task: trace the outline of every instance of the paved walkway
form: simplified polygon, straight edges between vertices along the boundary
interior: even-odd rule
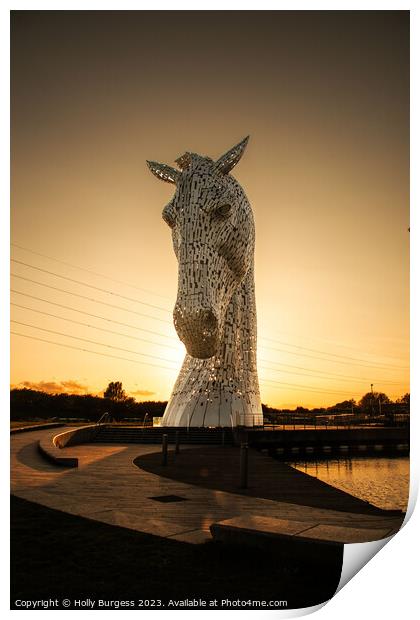
[[[39,439],[57,434],[49,430],[11,435],[11,487],[13,495],[62,511],[107,523],[191,543],[201,543],[211,538],[209,528],[212,523],[244,515],[270,517],[302,521],[307,521],[311,524],[329,524],[355,528],[372,528],[372,540],[383,537],[399,529],[402,518],[385,516],[341,512],[248,496],[188,484],[162,477],[139,468],[132,463],[136,457],[156,452],[160,446],[150,445],[87,444],[64,449],[66,455],[79,457],[79,467],[75,469],[60,468],[45,461],[38,451],[37,446]],[[161,503],[150,498],[165,495],[177,495],[189,500],[172,503]]]
[[[248,488],[244,489],[239,488],[239,462],[240,456],[238,448],[226,446],[222,449],[218,446],[202,446],[200,450],[190,450],[188,446],[183,446],[179,457],[169,452],[169,465],[165,467],[161,465],[161,453],[155,452],[137,457],[134,462],[143,470],[179,481],[221,491],[272,500],[279,502],[339,511],[382,516],[401,516],[400,511],[385,511],[367,502],[292,467],[287,464],[253,449],[249,449],[248,460]]]

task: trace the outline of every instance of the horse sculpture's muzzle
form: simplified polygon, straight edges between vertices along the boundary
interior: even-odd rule
[[[184,304],[178,302],[175,307],[173,315],[175,328],[180,339],[186,347],[188,354],[194,357],[202,359],[210,358],[216,354],[219,338],[219,322],[213,309],[202,307],[185,309]]]

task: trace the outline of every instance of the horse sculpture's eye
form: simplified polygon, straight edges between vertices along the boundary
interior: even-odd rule
[[[216,215],[219,217],[223,218],[227,217],[230,214],[231,210],[231,205],[227,203],[220,206],[216,209]]]

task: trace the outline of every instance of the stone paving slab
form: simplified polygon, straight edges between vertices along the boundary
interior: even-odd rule
[[[139,469],[132,461],[140,455],[155,452],[158,446],[152,445],[85,444],[63,449],[68,455],[79,459],[79,468],[66,470],[53,466],[42,458],[37,449],[37,441],[48,436],[53,436],[51,430],[16,434],[11,437],[11,491],[24,499],[76,515],[162,536],[171,537],[193,543],[200,543],[210,538],[210,527],[213,523],[246,515],[307,522],[311,525],[332,525],[371,529],[374,541],[378,529],[399,529],[402,518],[343,512],[248,496],[207,488],[170,479]],[[160,503],[149,498],[164,495],[177,495],[186,497],[187,501],[172,503]]]
[[[229,519],[211,525],[211,533],[215,539],[226,539],[229,535],[234,536],[236,542],[241,541],[241,534],[244,541],[250,536],[263,536],[270,539],[273,544],[282,542],[286,538],[289,542],[292,538],[299,542],[304,540],[323,544],[331,543],[340,544],[358,543],[385,538],[396,532],[391,527],[381,528],[374,528],[343,526],[327,524],[311,524],[307,521],[295,521],[257,516],[243,516],[237,518]]]
[[[305,531],[298,534],[298,537],[307,539],[316,540],[320,542],[339,542],[345,544],[367,542],[372,540],[372,534],[375,540],[379,540],[387,537],[394,533],[393,528],[356,528],[322,524],[324,525],[317,525]]]
[[[221,527],[240,529],[246,531],[259,531],[268,534],[294,536],[299,534],[313,527],[314,526],[305,521],[300,521],[251,515],[251,516],[246,515],[238,517],[220,522],[214,525]]]

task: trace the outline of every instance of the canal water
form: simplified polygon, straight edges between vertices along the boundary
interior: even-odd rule
[[[409,457],[352,457],[348,458],[302,461],[288,461],[288,464],[303,472],[318,478],[329,484],[364,500],[380,508],[390,510],[400,509],[406,511],[409,493]]]

